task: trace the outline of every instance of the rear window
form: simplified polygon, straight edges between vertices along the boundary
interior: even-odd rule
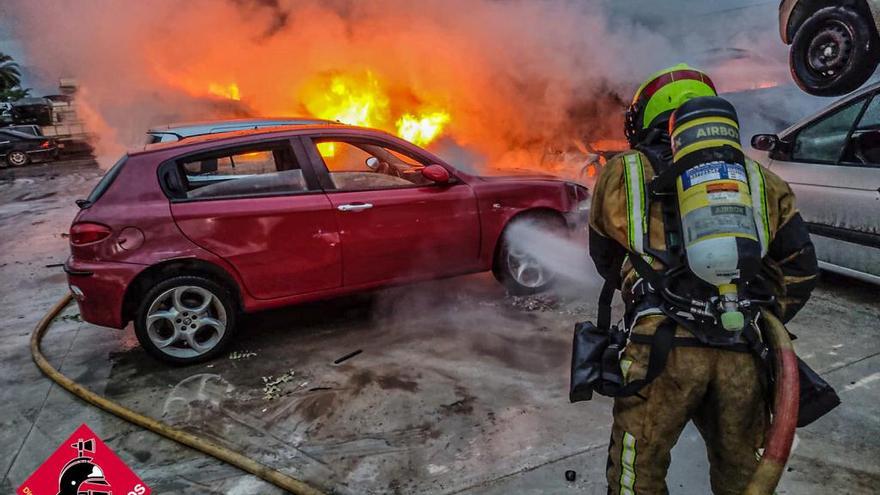
[[[122,156],[102,178],[95,187],[86,199],[87,203],[87,207],[93,204],[103,195],[119,174],[127,160],[127,155]]]
[[[309,190],[304,176],[286,142],[279,143],[258,143],[233,150],[216,152],[181,160],[179,166],[183,176],[186,199],[203,199],[240,197],[266,195],[282,195],[303,193]]]

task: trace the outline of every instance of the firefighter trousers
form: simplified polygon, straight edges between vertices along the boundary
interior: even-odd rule
[[[688,421],[693,420],[706,444],[710,469],[712,491],[715,495],[740,494],[748,483],[758,464],[767,418],[761,375],[763,369],[755,356],[749,353],[702,347],[672,347],[664,371],[636,395],[614,399],[614,418],[606,471],[609,495],[668,495],[665,479],[671,457],[670,452]],[[651,345],[629,343],[622,356],[621,365],[627,381],[645,377]]]

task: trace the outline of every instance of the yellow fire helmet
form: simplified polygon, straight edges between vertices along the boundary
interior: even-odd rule
[[[659,128],[665,131],[671,113],[686,101],[696,97],[717,96],[714,84],[706,73],[683,64],[678,65],[659,71],[649,77],[635,93],[632,103],[626,113],[625,124],[625,133],[631,147],[643,141],[651,129]]]

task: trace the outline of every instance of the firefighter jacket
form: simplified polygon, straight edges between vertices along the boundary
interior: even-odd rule
[[[650,201],[645,194],[648,184],[655,175],[651,160],[643,152],[632,150],[616,156],[609,161],[598,178],[593,192],[590,216],[590,253],[600,274],[607,279],[620,269],[622,296],[626,302],[630,325],[637,325],[642,316],[660,313],[659,309],[653,311],[640,308],[637,315],[632,314],[633,287],[640,278],[627,260],[621,263],[624,254],[643,253],[640,242],[649,242],[651,248],[665,250],[665,233],[660,201]],[[749,160],[750,186],[755,197],[756,222],[766,250],[760,274],[776,299],[774,311],[783,322],[787,322],[803,307],[815,285],[818,268],[814,249],[805,223],[796,209],[795,196],[786,182],[756,162]],[[653,260],[654,269],[660,271],[667,269],[657,260]],[[648,229],[650,239],[640,237],[641,229]]]

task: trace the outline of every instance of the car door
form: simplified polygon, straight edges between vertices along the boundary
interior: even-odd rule
[[[793,135],[783,138],[792,143],[790,155],[772,160],[770,168],[790,184],[797,197],[798,207],[809,226],[820,262],[867,275],[880,276],[880,178],[880,98],[868,95],[820,117],[797,130]]]
[[[9,133],[0,130],[0,157],[4,157],[7,153],[15,148],[17,142],[21,139]]]
[[[164,165],[159,175],[176,183],[169,186],[173,193],[171,209],[174,218],[182,232],[195,243],[229,262],[239,274],[250,294],[259,299],[270,299],[305,294],[340,287],[342,279],[341,249],[334,210],[326,194],[320,188],[310,168],[301,166],[296,153],[304,156],[298,140],[294,151],[289,140],[283,140],[245,145],[186,156]]]
[[[303,139],[335,212],[343,250],[343,282],[346,287],[380,284],[451,275],[474,271],[479,264],[480,236],[477,203],[472,189],[466,182],[453,178],[449,184],[436,184],[423,177],[420,169],[430,164],[428,159],[398,144],[373,137],[366,139],[348,135]]]

